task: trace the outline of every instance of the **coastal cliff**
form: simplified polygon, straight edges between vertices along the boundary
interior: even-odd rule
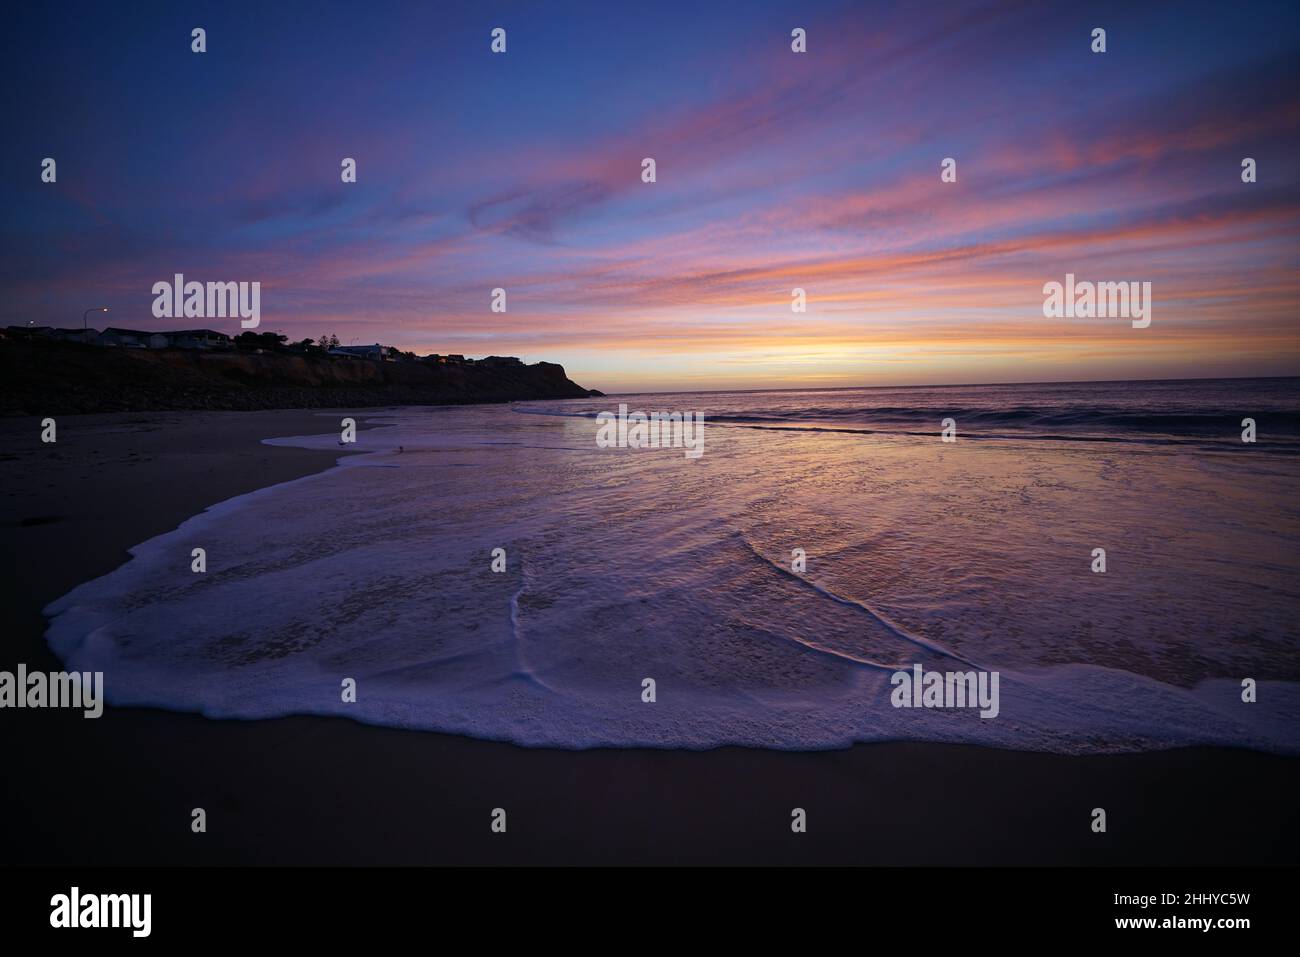
[[[593,394],[568,379],[562,366],[552,363],[391,361],[265,352],[164,349],[111,349],[65,342],[10,340],[0,341],[0,414],[60,414],[179,410],[241,410],[486,403],[523,400],[581,398]]]

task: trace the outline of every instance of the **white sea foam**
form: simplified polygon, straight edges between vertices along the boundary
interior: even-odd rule
[[[1250,520],[1224,516],[1217,554],[1195,586],[1186,582],[1187,543],[1166,533],[1195,508],[1208,535],[1218,528],[1205,508],[1217,492],[1195,463],[1125,453],[981,446],[957,451],[934,440],[719,429],[698,462],[666,450],[597,450],[590,418],[522,415],[499,407],[387,412],[336,469],[226,501],[132,550],[130,562],[52,603],[49,643],[69,668],[103,671],[110,705],[147,705],[243,720],[306,713],[554,747],[638,746],[700,748],[731,744],[813,750],[887,738],[966,742],[1016,749],[1088,752],[1215,744],[1300,752],[1300,685],[1270,679],[1271,648],[1288,637],[1285,611],[1241,601],[1235,634],[1256,635],[1256,644],[1196,630],[1217,625],[1215,607],[1278,553],[1261,556]],[[1001,671],[1001,714],[891,708],[889,674],[920,660],[929,669],[977,666]],[[1112,577],[1091,576],[1086,556],[1095,541],[1129,543]],[[270,440],[281,445],[336,449],[336,434]],[[802,577],[787,570],[791,547],[808,549],[809,568]],[[1240,677],[1260,677],[1258,704],[1240,702]],[[191,573],[188,554],[196,545],[207,549],[208,573]],[[358,681],[357,702],[339,700],[344,677]],[[490,571],[491,551],[506,548],[507,572]],[[640,700],[644,677],[657,680],[657,703]],[[1184,676],[1181,655],[1196,661],[1201,673]]]

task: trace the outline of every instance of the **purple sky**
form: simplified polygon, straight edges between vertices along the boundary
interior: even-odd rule
[[[262,282],[262,329],[472,355],[511,354],[563,363],[575,381],[604,391],[1279,374],[1299,373],[1300,35],[1295,4],[906,4],[738,3],[338,5],[76,7],[18,12],[5,65],[3,299],[0,322],[79,326],[85,307],[109,305],[108,324],[148,329],[178,326],[151,316],[152,284],[171,279]],[[1085,280],[1152,282],[1154,322],[1044,319],[1042,286],[1070,272]],[[208,52],[190,52],[190,29],[206,28]],[[340,182],[342,158],[357,159],[358,183]],[[507,53],[490,52],[490,30],[507,29]],[[40,182],[41,159],[57,159],[57,183]],[[508,312],[490,312],[492,288],[507,289]],[[1092,28],[1107,29],[1107,53],[1090,52]],[[808,53],[790,51],[792,28],[806,28]],[[1241,182],[1242,158],[1258,161],[1258,183]],[[957,183],[939,181],[944,157],[957,159]],[[806,289],[808,312],[791,312],[792,287]],[[642,158],[656,158],[657,183],[641,182]],[[236,320],[182,321],[237,333]]]

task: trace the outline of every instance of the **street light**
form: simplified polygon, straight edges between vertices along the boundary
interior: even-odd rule
[[[87,317],[89,313],[93,311],[108,312],[110,308],[106,307],[94,307],[83,312],[83,330],[88,329]]]

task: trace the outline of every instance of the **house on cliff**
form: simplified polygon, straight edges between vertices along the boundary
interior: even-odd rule
[[[9,326],[5,331],[8,337],[12,338],[41,339],[89,343],[94,343],[98,334],[98,330],[87,328],[59,328],[44,326]]]
[[[167,337],[172,348],[191,349],[215,349],[226,348],[231,345],[231,337],[223,333],[207,329],[168,331],[161,334]]]
[[[108,327],[94,339],[97,345],[127,348],[166,348],[169,344],[168,337],[163,333],[112,327]]]
[[[364,358],[378,360],[390,358],[391,348],[376,343],[371,345],[357,346],[340,346],[332,348],[328,351],[328,355],[356,358]]]

